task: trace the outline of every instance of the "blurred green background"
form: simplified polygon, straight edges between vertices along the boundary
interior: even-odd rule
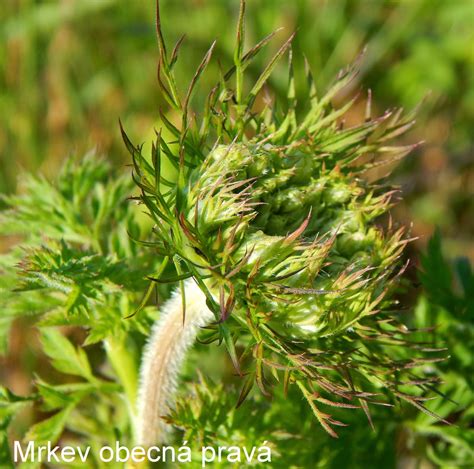
[[[474,160],[470,133],[474,119],[474,2],[470,0],[293,0],[252,0],[248,2],[247,45],[253,43],[276,28],[283,27],[277,38],[281,41],[296,29],[295,54],[299,62],[303,52],[313,67],[320,88],[324,88],[341,68],[354,59],[366,45],[367,51],[363,58],[359,88],[372,90],[375,108],[380,113],[392,106],[414,107],[424,98],[416,127],[407,138],[408,142],[425,141],[423,145],[406,159],[397,170],[395,181],[403,187],[404,201],[394,213],[399,220],[413,224],[413,235],[421,237],[418,243],[425,244],[435,225],[440,226],[449,256],[465,255],[474,259]],[[75,153],[81,154],[94,147],[119,164],[127,162],[127,155],[119,135],[118,120],[119,116],[135,141],[145,140],[156,125],[159,107],[166,107],[159,94],[156,78],[157,50],[154,23],[155,1],[95,0],[5,0],[0,11],[0,192],[15,191],[18,175],[23,169],[54,174],[62,160]],[[238,0],[162,0],[164,27],[169,45],[186,33],[179,64],[182,78],[188,81],[211,40],[218,38],[217,54],[224,66],[232,59],[235,20],[238,10]],[[283,66],[272,82],[276,92],[284,86],[286,76]],[[265,56],[253,65],[256,74]],[[363,91],[359,105],[364,106],[365,95]]]
[[[359,79],[351,93],[362,91],[353,111],[346,116],[348,121],[364,112],[367,88],[372,90],[375,113],[380,115],[388,108],[400,106],[410,110],[422,101],[416,125],[401,143],[424,142],[399,165],[392,180],[402,188],[403,200],[392,213],[397,222],[412,225],[411,234],[419,239],[411,244],[409,255],[415,265],[437,226],[442,236],[442,245],[434,243],[424,265],[428,280],[424,284],[426,292],[418,301],[416,325],[425,326],[432,323],[433,316],[441,315],[447,336],[460,343],[472,342],[472,325],[457,323],[457,291],[450,289],[449,261],[462,256],[474,261],[474,156],[471,134],[474,122],[474,0],[247,0],[247,43],[248,47],[275,29],[283,27],[273,44],[255,62],[250,70],[256,77],[263,64],[293,30],[298,30],[294,44],[296,64],[303,65],[302,53],[312,65],[319,88],[324,90],[339,70],[355,59],[365,47]],[[160,107],[171,121],[174,117],[159,94],[156,76],[158,52],[154,27],[155,1],[97,0],[2,0],[0,11],[0,193],[11,193],[21,186],[21,172],[28,171],[53,176],[66,158],[95,148],[118,166],[129,164],[129,157],[121,139],[118,122],[120,117],[133,142],[146,141],[159,124],[158,116]],[[216,55],[225,69],[231,61],[239,0],[160,0],[167,44],[172,44],[186,33],[178,64],[183,83],[188,82],[212,40],[218,38]],[[31,376],[31,357],[23,352],[27,338],[17,333],[13,338],[10,357],[0,362],[18,393],[28,389]],[[459,381],[472,371],[472,354],[467,351],[455,352],[453,357],[464,357],[449,368]],[[271,79],[272,93],[281,94],[286,84],[286,69],[282,66]],[[215,60],[199,86],[201,101],[215,78],[218,65]],[[472,386],[471,381],[464,385],[448,379],[458,391]],[[0,251],[4,249],[9,239],[0,240]],[[425,424],[421,415],[419,425],[421,434]]]

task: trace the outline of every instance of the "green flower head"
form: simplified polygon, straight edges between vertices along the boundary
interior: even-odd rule
[[[346,129],[343,118],[355,100],[335,108],[332,101],[357,78],[357,66],[342,71],[324,96],[318,97],[310,69],[306,67],[307,94],[301,105],[296,102],[290,36],[256,80],[247,84],[245,70],[252,59],[267,44],[272,34],[244,53],[243,37],[245,5],[242,1],[233,65],[212,89],[201,114],[189,111],[193,90],[211,58],[214,44],[202,61],[184,97],[179,94],[174,74],[177,47],[170,56],[165,46],[158,14],[158,35],[161,53],[159,75],[164,97],[181,118],[181,126],[176,126],[163,116],[163,124],[174,141],[166,141],[159,132],[149,158],[122,133],[134,162],[134,178],[141,192],[140,199],[155,222],[152,248],[175,264],[174,277],[155,277],[156,282],[179,282],[185,303],[185,278],[195,279],[216,319],[203,333],[203,341],[224,341],[238,371],[248,376],[240,397],[244,400],[254,381],[266,395],[274,384],[297,384],[321,424],[333,437],[335,421],[316,406],[316,401],[361,399],[361,405],[369,416],[366,400],[376,392],[399,397],[422,407],[409,393],[396,389],[401,374],[418,364],[407,353],[407,330],[392,313],[395,305],[394,294],[402,268],[399,260],[406,242],[402,229],[394,229],[387,214],[393,202],[394,191],[380,180],[378,169],[406,155],[414,146],[397,146],[391,142],[411,127],[414,118],[397,109],[372,119],[369,94],[364,122]],[[290,56],[287,96],[283,104],[258,99],[274,68],[288,51]],[[177,175],[173,181],[163,173],[164,165],[174,165]]]

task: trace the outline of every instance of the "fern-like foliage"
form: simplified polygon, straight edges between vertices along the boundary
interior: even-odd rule
[[[131,441],[140,348],[155,315],[153,307],[144,305],[139,315],[134,315],[148,283],[146,277],[155,271],[160,260],[149,256],[132,239],[140,237],[140,227],[129,200],[133,185],[128,175],[115,172],[106,161],[92,153],[81,159],[70,158],[54,181],[25,174],[20,194],[3,198],[8,207],[0,216],[0,232],[4,235],[16,235],[19,240],[8,253],[1,256],[0,331],[1,354],[7,352],[11,325],[15,320],[29,315],[39,329],[41,347],[55,369],[64,376],[55,383],[45,382],[41,372],[33,384],[32,395],[19,398],[2,387],[0,407],[2,461],[10,461],[7,439],[7,430],[16,414],[32,404],[51,416],[30,427],[26,435],[15,435],[40,444],[57,441],[67,428],[74,441],[81,434],[80,444],[98,447],[106,442],[113,443],[119,434],[124,442]],[[91,364],[86,347],[100,342],[108,358],[100,369]],[[65,325],[69,331],[79,327],[86,332],[85,340],[79,348],[59,331]]]
[[[430,245],[421,279],[427,294],[420,299],[411,325],[401,322],[397,296],[404,268],[403,249],[408,241],[406,233],[389,221],[395,193],[377,169],[391,164],[413,148],[394,143],[413,123],[413,116],[396,109],[372,118],[369,97],[364,121],[346,129],[343,121],[353,102],[337,107],[332,103],[357,77],[356,65],[343,71],[324,95],[317,94],[309,66],[305,71],[307,94],[303,103],[297,103],[290,36],[252,84],[246,81],[245,69],[274,36],[270,34],[249,50],[243,50],[245,2],[241,3],[233,67],[221,75],[199,113],[191,108],[196,85],[211,59],[213,44],[184,93],[180,92],[174,72],[181,42],[170,52],[165,45],[158,10],[159,80],[162,91],[179,124],[162,114],[163,131],[158,133],[149,156],[122,132],[133,162],[133,181],[91,153],[81,160],[69,160],[53,182],[39,176],[24,176],[20,194],[4,198],[8,209],[0,214],[0,234],[18,237],[9,252],[0,256],[0,352],[6,352],[12,324],[19,318],[34,322],[48,367],[39,371],[29,396],[20,396],[0,387],[0,461],[11,461],[8,438],[27,407],[46,412],[22,437],[39,443],[60,440],[91,448],[90,467],[104,467],[97,457],[99,447],[117,440],[126,445],[133,443],[139,354],[156,314],[155,288],[165,295],[192,277],[204,293],[215,320],[199,334],[200,346],[192,352],[185,376],[192,383],[181,387],[176,406],[165,419],[176,427],[175,444],[186,438],[192,447],[236,445],[250,447],[268,441],[274,455],[272,467],[371,467],[395,460],[395,440],[420,442],[430,460],[455,466],[472,460],[472,438],[468,431],[472,416],[472,401],[469,345],[472,341],[472,326],[464,315],[472,313],[472,273],[465,261],[458,262],[459,292],[449,286],[454,275],[442,256],[437,237]],[[290,56],[286,103],[275,103],[264,96],[271,74],[286,54]],[[219,344],[224,343],[238,376],[195,379],[195,369],[219,358]],[[434,336],[429,328],[435,321],[453,324]],[[129,199],[138,201],[152,220],[152,228]],[[405,400],[413,406],[396,413],[387,408]],[[446,338],[454,352],[450,362],[443,362]],[[462,430],[440,424],[439,419],[456,422]],[[81,329],[82,343],[71,333]],[[352,426],[346,431],[334,431],[347,423]],[[427,400],[435,392],[444,398]],[[56,380],[46,379],[46,368]],[[440,377],[451,383],[442,388]],[[375,431],[368,433],[367,418]],[[341,439],[335,443],[327,434]],[[129,197],[138,188],[139,196]]]

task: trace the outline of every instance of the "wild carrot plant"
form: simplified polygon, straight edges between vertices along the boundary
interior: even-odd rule
[[[408,329],[397,320],[395,294],[403,268],[400,258],[407,239],[403,228],[395,228],[389,220],[384,227],[381,218],[393,205],[395,192],[383,181],[365,177],[374,167],[386,165],[410,152],[412,146],[396,146],[392,141],[413,125],[413,115],[404,115],[401,109],[390,110],[380,117],[372,117],[369,93],[365,121],[345,129],[343,117],[354,101],[335,109],[331,101],[357,77],[355,65],[343,70],[324,96],[317,95],[310,69],[306,66],[307,97],[299,107],[296,98],[290,35],[253,84],[245,81],[245,71],[254,56],[272,39],[272,34],[247,51],[244,47],[244,1],[241,5],[233,65],[210,92],[204,109],[197,113],[189,107],[197,83],[212,57],[213,43],[182,96],[179,92],[174,70],[181,42],[171,52],[167,51],[158,10],[157,22],[160,57],[158,79],[164,96],[179,118],[179,126],[162,116],[167,133],[174,137],[170,143],[159,132],[148,157],[122,133],[133,160],[133,177],[141,192],[138,198],[155,224],[149,248],[174,265],[176,276],[151,276],[155,283],[176,283],[180,292],[162,307],[163,312],[148,343],[141,372],[138,426],[142,444],[164,440],[167,424],[160,418],[172,406],[177,377],[187,349],[193,342],[201,326],[206,326],[202,341],[223,342],[243,383],[238,404],[242,403],[255,384],[268,398],[274,385],[297,388],[322,427],[335,438],[334,426],[343,425],[323,410],[324,406],[362,408],[370,422],[369,404],[386,404],[398,397],[427,412],[422,402],[412,370],[422,363],[441,359],[424,357],[422,345],[410,342]],[[286,54],[290,57],[287,100],[283,105],[261,98],[269,76]],[[178,176],[171,182],[161,173],[164,162],[174,166]]]
[[[443,347],[433,347],[404,324],[398,299],[406,263],[402,252],[409,239],[406,230],[392,222],[389,211],[396,202],[397,191],[387,183],[388,169],[414,147],[397,145],[397,139],[414,124],[414,115],[396,108],[373,117],[369,92],[363,122],[346,127],[344,119],[357,97],[338,107],[333,103],[357,78],[357,63],[342,71],[324,94],[318,94],[309,65],[305,66],[306,97],[298,102],[292,56],[292,35],[283,43],[255,81],[248,81],[246,70],[254,58],[275,36],[271,34],[249,49],[244,46],[245,1],[240,2],[233,67],[221,73],[201,109],[192,108],[198,83],[213,57],[215,43],[209,49],[184,92],[174,74],[181,41],[171,50],[166,46],[159,9],[156,22],[159,49],[158,80],[161,91],[173,112],[173,120],[161,112],[162,129],[158,131],[149,155],[121,131],[132,160],[132,177],[118,174],[93,153],[80,161],[69,161],[54,183],[40,177],[27,176],[21,194],[4,199],[11,208],[1,214],[1,233],[20,235],[22,240],[1,258],[2,282],[0,336],[3,352],[11,323],[20,316],[35,315],[43,349],[56,371],[69,377],[53,384],[37,376],[30,397],[18,396],[2,387],[0,399],[1,460],[10,460],[7,430],[26,406],[32,405],[49,415],[28,429],[25,440],[73,442],[96,449],[118,439],[125,445],[177,444],[182,436],[192,445],[215,443],[249,445],[268,441],[277,456],[273,467],[324,465],[332,458],[318,446],[324,438],[338,437],[336,430],[361,412],[376,432],[381,415],[379,409],[404,400],[433,419],[438,418],[424,403],[438,380],[434,365],[445,356]],[[221,357],[224,349],[232,364],[234,376],[217,381],[190,373],[192,364]],[[276,67],[288,61],[287,99],[276,103],[270,96],[268,81]],[[67,337],[69,331],[85,330],[84,341],[77,347]],[[195,383],[179,386],[184,362]],[[344,438],[355,441],[350,428],[338,432]],[[316,433],[318,445],[309,443]]]

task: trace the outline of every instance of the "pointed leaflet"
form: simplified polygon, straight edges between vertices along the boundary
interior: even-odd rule
[[[247,99],[247,108],[249,111],[252,106],[256,96],[270,76],[280,59],[290,46],[295,34],[294,32],[285,43],[284,43],[271,60],[266,67],[251,90]]]
[[[219,329],[225,345],[233,364],[235,369],[240,376],[242,376],[242,372],[240,366],[236,351],[234,341],[228,327],[224,324],[219,324]]]
[[[80,376],[90,381],[94,380],[87,356],[83,349],[74,347],[68,339],[56,329],[52,328],[44,328],[41,332],[41,340],[45,353],[51,358],[52,364],[58,371],[67,374]]]
[[[234,53],[234,60],[236,76],[236,92],[235,92],[237,104],[240,104],[242,100],[243,82],[242,57],[243,53],[244,41],[244,25],[245,5],[245,1],[241,0],[240,5],[239,17],[238,21],[236,45]]]
[[[40,422],[32,426],[28,431],[25,437],[25,441],[34,441],[35,445],[47,444],[49,441],[52,445],[59,439],[69,418],[70,414],[74,407],[75,406],[71,404],[51,417]]]

